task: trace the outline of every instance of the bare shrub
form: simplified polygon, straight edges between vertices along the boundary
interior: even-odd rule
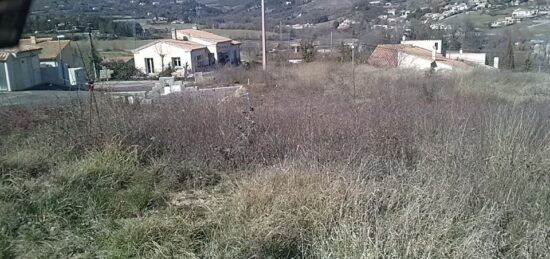
[[[550,153],[550,128],[548,103],[539,99],[523,99],[510,102],[509,96],[473,90],[467,87],[471,73],[445,73],[428,77],[409,71],[382,71],[370,67],[312,63],[268,72],[233,70],[220,71],[219,80],[254,78],[249,88],[254,108],[253,112],[241,97],[219,99],[203,97],[175,96],[151,105],[121,103],[98,93],[96,105],[66,106],[49,113],[45,119],[38,119],[43,112],[30,109],[0,114],[14,129],[4,128],[5,132],[29,135],[22,141],[3,137],[0,156],[2,203],[16,208],[15,213],[0,209],[0,224],[18,226],[27,221],[34,223],[20,229],[11,227],[0,234],[8,242],[0,243],[0,248],[22,255],[28,255],[21,246],[13,248],[13,244],[23,244],[33,251],[59,246],[72,255],[79,254],[78,246],[91,245],[86,255],[195,257],[368,258],[446,257],[471,258],[508,257],[543,257],[548,254],[548,212]],[[77,239],[76,244],[60,243],[56,226],[62,222]],[[50,188],[54,188],[43,202],[49,210],[37,210],[31,198],[42,196]],[[182,199],[164,204],[160,199],[174,196]],[[133,242],[129,250],[120,249],[127,239]],[[77,220],[99,222],[90,226],[79,224]],[[124,222],[113,226],[110,220],[122,218]],[[77,204],[89,204],[90,210],[85,210]],[[268,84],[259,83],[262,77],[270,79]],[[68,255],[58,251],[51,255]]]

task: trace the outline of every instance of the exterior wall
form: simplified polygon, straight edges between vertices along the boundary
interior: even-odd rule
[[[63,60],[64,63],[60,66],[58,61],[40,61],[40,69],[43,82],[58,85],[69,85],[70,82],[69,77],[69,73],[68,69],[69,65]]]
[[[234,45],[229,42],[223,42],[225,43],[221,43],[217,44],[217,48],[216,57],[217,63],[233,64],[236,65],[240,62],[240,46],[238,45]],[[221,62],[223,57],[227,57],[226,58],[225,62]]]
[[[473,62],[477,64],[485,65],[486,63],[486,53],[464,53],[460,54],[459,52],[447,52],[446,55],[447,58],[452,59],[459,60],[463,60]]]
[[[86,76],[86,72],[84,68],[70,68],[69,71],[70,85],[75,86],[85,85],[87,82]]]
[[[77,49],[78,48],[73,45],[77,43],[75,43],[71,42],[64,50],[63,48],[62,55],[63,63],[67,65],[71,68],[73,68],[82,67],[83,65],[82,59]]]
[[[7,69],[6,62],[0,62],[0,91],[8,91],[9,89],[8,78],[7,73],[8,73]]]
[[[7,71],[6,75],[7,79],[6,79],[8,86],[8,91],[13,91],[24,90],[42,83],[42,80],[40,70],[40,64],[38,56],[36,52],[32,52],[28,53],[19,53],[17,58],[11,57],[5,62],[5,66]]]
[[[184,67],[186,63],[189,64],[189,70],[194,71],[203,67],[208,66],[208,55],[206,49],[200,49],[191,51],[187,51],[170,45],[165,43],[159,43],[141,50],[134,54],[135,67],[144,73],[146,73],[146,69],[145,58],[152,58],[154,65],[154,74],[159,74],[164,69],[165,70],[172,67],[172,58],[178,57],[180,58],[182,67]],[[163,53],[164,58],[160,57]]]
[[[437,42],[438,49],[436,50],[438,54],[442,54],[442,40],[421,40],[417,41],[411,40],[407,40],[409,41],[402,41],[401,44],[407,44],[411,45],[432,51],[434,47],[435,46]]]
[[[431,69],[431,67],[432,61],[427,59],[422,58],[402,52],[398,52],[398,67],[403,68],[405,68],[423,70]],[[436,70],[440,70],[443,69],[447,70],[451,70],[454,68],[446,64],[440,62],[436,62],[437,66]]]

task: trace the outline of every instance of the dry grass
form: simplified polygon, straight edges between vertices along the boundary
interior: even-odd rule
[[[253,112],[239,99],[224,101],[176,97],[156,105],[126,105],[99,96],[99,111],[90,113],[87,105],[48,110],[4,110],[0,113],[7,123],[1,128],[0,157],[1,208],[0,213],[0,253],[1,257],[232,258],[442,258],[543,258],[549,255],[550,211],[550,130],[548,104],[544,98],[526,98],[510,101],[508,97],[486,90],[499,88],[492,74],[440,74],[429,76],[408,71],[388,72],[358,66],[354,77],[350,66],[329,63],[284,67],[268,74],[257,71],[225,70],[215,77],[221,81],[251,81]],[[487,78],[472,92],[472,76]]]

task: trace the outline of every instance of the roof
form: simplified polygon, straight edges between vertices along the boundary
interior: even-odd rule
[[[161,39],[163,40],[158,40],[150,43],[138,48],[133,51],[134,53],[150,47],[160,43],[168,44],[168,45],[188,51],[190,51],[207,48],[206,47],[206,46],[195,43],[188,41],[177,40],[171,39]]]
[[[60,54],[60,52],[70,45],[71,41],[69,40],[53,40],[49,38],[36,38],[37,44],[32,44],[30,39],[23,39],[19,42],[22,44],[41,47],[43,51],[39,55],[40,60],[53,60],[57,59]]]
[[[194,29],[186,29],[184,30],[176,30],[177,34],[182,34],[188,37],[200,39],[214,44],[232,41],[230,38],[225,37],[211,33],[206,31]]]
[[[375,66],[380,67],[388,68],[397,67],[398,63],[398,50],[402,49],[406,47],[412,47],[412,45],[392,44],[382,44],[377,46],[373,53],[371,55],[368,60],[368,64]]]
[[[402,44],[385,44],[377,46],[377,47],[368,60],[368,63],[373,66],[389,68],[398,67],[398,56],[399,52],[403,52],[421,59],[432,61],[432,52],[428,50],[418,47],[412,45]],[[445,64],[453,67],[458,68],[466,69],[471,67],[470,65],[463,62],[449,59],[446,58],[440,54],[436,54],[436,62],[438,63]]]
[[[20,53],[34,51],[38,51],[42,49],[43,48],[31,45],[20,45],[17,47],[0,49],[0,61],[4,61],[8,59],[10,55],[12,55]]]
[[[36,44],[32,44],[30,39],[22,39],[19,44],[25,45],[39,47],[43,50],[40,55],[40,59],[56,59],[59,55],[60,51],[66,48],[72,42],[69,40],[53,40],[49,38],[36,38]]]

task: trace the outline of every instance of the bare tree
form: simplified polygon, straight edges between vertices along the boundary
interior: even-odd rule
[[[165,66],[164,59],[167,54],[167,53],[164,47],[164,43],[160,43],[155,46],[155,51],[161,58],[161,69],[163,73],[165,70]]]

